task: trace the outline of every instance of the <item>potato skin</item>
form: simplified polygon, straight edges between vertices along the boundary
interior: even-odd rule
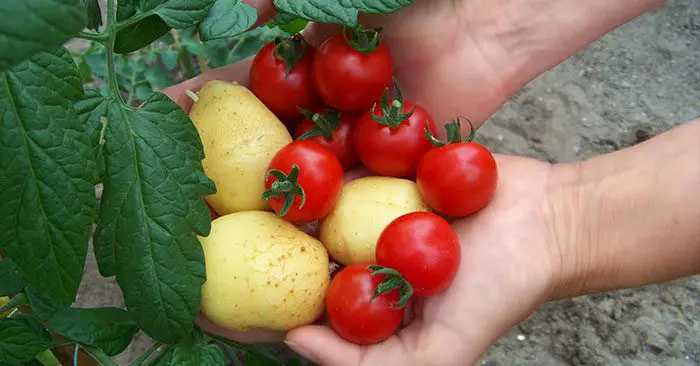
[[[389,223],[403,214],[418,211],[430,211],[429,207],[423,200],[415,183],[409,180],[390,177],[378,177],[374,176],[361,178],[345,184],[338,202],[332,212],[324,219],[320,229],[320,239],[327,249],[332,258],[345,265],[362,262],[375,262],[375,255],[376,243],[380,234]]]
[[[262,328],[279,331],[285,331],[313,322],[322,315],[326,293],[330,280],[328,253],[321,242],[270,212],[258,211],[247,211],[222,216],[213,221],[210,236],[199,238],[204,251],[207,279],[202,288],[202,313],[214,323],[235,331],[243,331],[253,328]]]
[[[198,131],[204,147],[205,158],[202,162],[205,173],[215,182],[217,189],[216,193],[205,198],[217,213],[223,215],[235,212],[253,210],[270,210],[269,204],[260,197],[264,191],[264,177],[269,163],[276,152],[293,139],[282,122],[248,89],[244,85],[217,80],[206,82],[198,94],[199,100],[191,107],[190,116]]]

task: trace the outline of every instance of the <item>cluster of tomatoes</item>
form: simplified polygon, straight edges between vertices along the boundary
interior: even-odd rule
[[[333,330],[346,339],[359,345],[379,342],[391,336],[401,324],[406,302],[413,296],[434,296],[446,290],[456,276],[462,252],[457,234],[443,217],[463,217],[477,212],[488,204],[496,188],[497,168],[492,154],[481,145],[471,141],[473,133],[466,139],[462,138],[459,119],[446,124],[447,142],[435,138],[436,124],[427,110],[412,101],[404,99],[393,75],[391,56],[381,39],[379,30],[357,27],[327,39],[316,49],[299,34],[267,44],[255,57],[250,72],[250,87],[254,94],[290,128],[296,140],[280,150],[271,161],[265,180],[265,197],[277,214],[294,223],[312,222],[321,219],[330,213],[339,197],[344,183],[344,172],[363,165],[378,175],[414,179],[424,200],[437,213],[423,212],[409,213],[394,220],[382,231],[376,246],[376,263],[352,264],[335,274],[327,293],[327,314]]]

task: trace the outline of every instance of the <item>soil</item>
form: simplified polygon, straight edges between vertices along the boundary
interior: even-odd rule
[[[700,0],[673,0],[658,9],[608,34],[562,64],[533,81],[501,108],[480,131],[479,139],[494,151],[528,156],[552,162],[577,161],[630,146],[700,116]],[[550,303],[501,338],[480,362],[487,365],[700,365],[700,275],[664,284],[582,297]],[[77,306],[121,305],[121,293],[112,280],[100,278],[93,259],[89,259]],[[116,359],[122,365],[146,349],[151,341],[144,335],[139,335],[128,349]]]

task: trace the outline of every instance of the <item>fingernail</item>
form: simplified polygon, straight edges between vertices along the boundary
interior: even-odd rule
[[[302,346],[296,343],[284,340],[283,342],[299,355],[314,363],[318,363],[318,360],[306,349]]]

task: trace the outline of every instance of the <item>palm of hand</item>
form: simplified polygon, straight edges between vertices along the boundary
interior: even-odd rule
[[[315,355],[323,364],[342,365],[364,365],[463,364],[474,361],[509,327],[531,312],[546,299],[552,267],[551,256],[544,240],[547,234],[542,206],[547,194],[545,187],[549,176],[549,165],[522,158],[499,156],[499,184],[496,195],[488,207],[472,217],[453,223],[461,237],[465,238],[460,273],[448,291],[441,295],[417,302],[414,309],[415,319],[396,336],[377,346],[362,348],[343,341],[326,327],[314,326],[303,327],[288,334],[287,339]],[[423,105],[440,125],[457,116],[468,117],[477,127],[499,107],[513,90],[507,85],[508,73],[499,67],[507,63],[499,52],[504,47],[486,33],[496,25],[487,21],[484,12],[492,1],[474,0],[470,2],[444,1],[423,1],[390,17],[369,17],[363,21],[368,26],[383,26],[382,36],[393,56],[396,76],[406,96]],[[206,80],[219,79],[246,82],[249,60],[204,74],[165,91],[187,111],[192,104],[184,93],[185,89],[197,90]],[[280,335],[266,332],[232,332],[219,327],[200,317],[198,323],[206,330],[243,342],[279,339]],[[310,43],[318,44],[338,28],[313,25],[304,32]],[[479,22],[468,14],[478,14]]]
[[[476,361],[503,332],[529,314],[546,300],[554,267],[552,254],[545,239],[548,235],[543,206],[547,198],[546,188],[550,173],[550,165],[528,159],[498,155],[500,178],[495,196],[489,206],[474,216],[452,223],[462,238],[466,238],[463,243],[462,262],[456,279],[446,292],[438,296],[417,300],[414,306],[415,319],[397,335],[378,345],[363,348],[345,342],[324,326],[308,326],[292,331],[286,339],[310,351],[324,365],[463,365]]]

